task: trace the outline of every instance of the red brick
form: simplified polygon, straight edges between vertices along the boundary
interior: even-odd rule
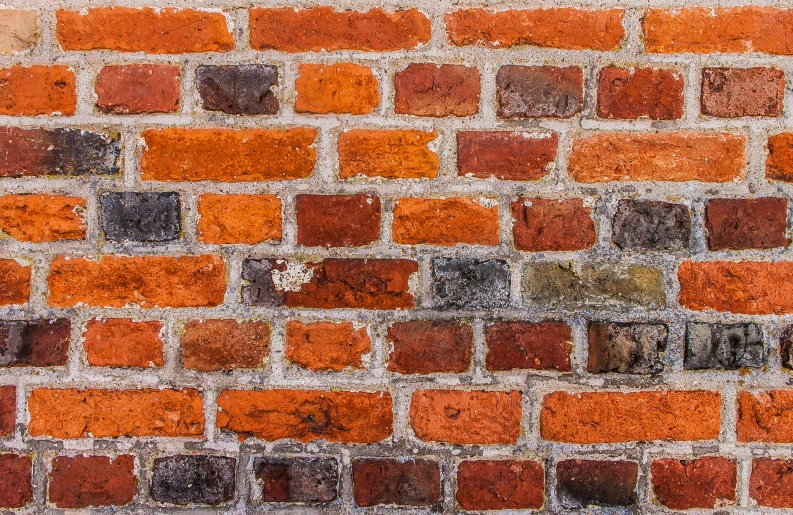
[[[89,365],[96,366],[125,367],[161,367],[163,363],[163,343],[160,336],[164,324],[160,321],[138,322],[128,319],[97,319],[88,321],[83,336],[83,345]]]
[[[86,232],[85,220],[86,204],[84,199],[77,197],[58,196],[34,194],[0,196],[0,230],[16,240],[37,243],[65,240],[81,240],[85,238]]]
[[[430,63],[411,63],[403,70],[396,73],[394,81],[395,93],[395,113],[412,115],[441,117],[453,115],[460,117],[475,115],[479,111],[480,91],[480,75],[478,69],[461,65],[438,65]]]
[[[349,63],[338,63],[333,65],[305,64],[300,65],[295,85],[296,92],[295,111],[319,114],[337,113],[362,115],[371,113],[380,103],[379,84],[370,67]]]
[[[737,423],[737,437],[739,442],[756,442],[789,443],[793,442],[793,390],[773,390],[755,393],[743,391],[738,394]]]
[[[542,464],[535,461],[497,460],[468,460],[460,463],[457,470],[457,487],[456,500],[460,507],[466,510],[541,509],[544,503],[545,477]]]
[[[57,319],[21,320],[6,320],[0,321],[0,362],[3,367],[55,367],[67,365],[70,339],[71,335],[71,322],[67,317]]]
[[[733,504],[736,498],[736,479],[737,466],[734,460],[721,457],[711,457],[707,456],[695,459],[681,460],[672,458],[653,460],[651,467],[651,476],[653,492],[661,505],[677,510],[683,510],[700,508],[711,509]]]
[[[358,176],[379,177],[395,179],[414,178],[436,178],[440,164],[437,153],[428,147],[428,143],[436,139],[438,135],[436,131],[426,132],[415,130],[361,130],[343,131],[338,138],[339,172],[340,178],[346,179]]]
[[[15,66],[0,70],[0,115],[24,116],[47,115],[74,115],[76,107],[76,92],[75,77],[73,71],[68,66],[32,66],[28,67]]]
[[[134,500],[137,489],[137,479],[134,472],[135,462],[133,455],[120,455],[112,459],[106,456],[78,456],[70,457],[62,456],[53,458],[48,490],[49,501],[59,508],[74,509],[108,506],[125,506]]]
[[[30,295],[31,267],[19,264],[16,260],[10,259],[0,259],[0,305],[19,305],[27,303]]]
[[[473,328],[456,321],[409,321],[392,323],[388,329],[388,340],[392,347],[388,365],[389,371],[405,374],[428,374],[440,372],[465,373],[471,365],[473,342]]]
[[[684,81],[682,73],[672,69],[632,68],[617,68],[611,67],[600,70],[597,104],[597,114],[600,118],[613,119],[629,119],[648,118],[652,120],[670,120],[683,117],[684,101],[683,93]]]
[[[784,71],[772,68],[705,68],[702,73],[701,111],[703,115],[728,118],[750,116],[761,116],[776,117],[782,114],[785,86]]]
[[[768,155],[766,161],[766,177],[769,179],[789,182],[793,181],[793,133],[783,133],[768,137]]]
[[[571,372],[572,332],[570,326],[562,322],[508,322],[504,321],[485,326],[485,338],[487,346],[486,369],[492,371],[507,371],[517,369],[552,370],[563,372]]]
[[[328,370],[340,371],[346,368],[363,369],[363,355],[371,353],[372,343],[365,327],[356,329],[352,322],[341,322],[337,323],[321,322],[306,324],[296,321],[289,321],[286,330],[285,355],[289,361],[309,370],[316,371]]]
[[[97,105],[102,112],[120,114],[167,113],[178,111],[180,99],[180,67],[163,64],[132,64],[134,65],[104,66],[97,76],[95,88],[97,96]]]
[[[13,454],[0,454],[0,507],[5,508],[20,508],[25,506],[32,502],[33,498],[32,489],[32,461],[30,457]]]
[[[265,322],[242,322],[234,320],[197,320],[186,323],[181,342],[183,368],[205,372],[239,369],[255,369],[264,367],[270,348],[270,326]]]
[[[776,508],[793,508],[793,460],[785,459],[755,458],[752,462],[752,469],[749,484],[749,496],[760,506]]]
[[[558,136],[554,133],[508,132],[504,131],[463,131],[457,133],[457,167],[459,176],[481,178],[485,179],[493,177],[503,180],[537,180],[547,175],[556,158],[558,142]]]
[[[584,205],[583,199],[552,200],[520,197],[512,205],[513,233],[514,242],[516,250],[537,252],[546,251],[571,251],[592,248],[596,241],[595,223],[590,216],[590,209]]]
[[[298,244],[305,246],[346,247],[366,246],[380,239],[381,202],[379,197],[365,194],[353,195],[314,195],[300,194],[295,197],[296,204],[297,238]]]
[[[206,193],[199,196],[198,209],[199,214],[198,231],[198,240],[204,243],[223,244],[246,244],[253,245],[267,241],[280,240],[282,236],[282,206],[281,199],[274,195],[218,194]]]
[[[0,438],[4,438],[12,436],[15,430],[16,416],[16,386],[0,386]]]
[[[421,244],[451,246],[462,244],[497,245],[499,241],[498,205],[494,199],[476,199],[453,197],[442,199],[405,198],[396,199],[393,216],[392,237],[395,243],[411,245]]]
[[[441,487],[440,466],[435,462],[413,459],[402,460],[388,459],[369,459],[354,460],[352,466],[354,499],[358,506],[369,507],[378,505],[421,506],[437,504],[441,499]]]
[[[713,199],[707,202],[705,210],[705,223],[708,235],[708,246],[712,250],[761,248],[766,249],[787,246],[787,199],[764,197],[751,199]]]

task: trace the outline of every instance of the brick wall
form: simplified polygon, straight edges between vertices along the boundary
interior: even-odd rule
[[[793,108],[785,79],[791,75],[793,9],[652,2],[499,3],[488,8],[452,0],[372,3],[350,0],[330,6],[213,0],[197,10],[158,1],[99,7],[78,1],[13,0],[0,14],[0,506],[23,513],[110,506],[130,514],[208,505],[207,512],[357,513],[374,506],[410,506],[415,513],[523,509],[555,513],[593,506],[628,507],[639,513],[718,508],[730,513],[793,507],[793,274],[788,225],[793,165]]]

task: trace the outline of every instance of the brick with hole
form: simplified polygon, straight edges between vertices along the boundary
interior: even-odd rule
[[[583,72],[579,67],[527,66],[505,65],[498,70],[496,77],[498,108],[497,114],[499,118],[570,118],[583,111]]]
[[[368,507],[380,505],[411,506],[430,506],[441,502],[441,488],[440,465],[434,461],[415,459],[364,458],[354,460],[352,464],[353,493],[356,504],[362,507]]]
[[[623,199],[618,202],[612,221],[612,242],[620,249],[626,251],[657,251],[664,250],[669,251],[684,250],[689,248],[691,236],[691,217],[688,207],[684,205],[658,201],[644,200]]]
[[[414,198],[399,198],[394,201],[392,236],[394,242],[407,245],[415,245],[424,244],[429,245],[452,246],[460,244],[483,245],[497,245],[499,241],[498,203],[494,198],[470,198],[452,197],[440,199]]]
[[[155,458],[153,467],[151,481],[151,498],[157,502],[178,505],[188,505],[197,504],[214,506],[232,501],[235,497],[236,483],[236,458],[232,457],[208,455],[178,455]]]
[[[345,114],[362,115],[372,113],[380,103],[379,82],[369,67],[351,63],[338,63],[333,65],[311,64],[301,64],[298,69],[298,76],[295,81],[296,96],[295,103],[295,111],[302,113],[325,114]]]
[[[307,457],[284,458],[280,457],[255,457],[253,463],[254,485],[253,503],[328,503],[333,501],[338,497],[339,481],[339,464],[335,458]]]
[[[287,360],[303,368],[313,371],[341,371],[347,369],[365,369],[364,357],[372,351],[372,343],[368,333],[366,327],[358,327],[352,322],[325,322],[305,323],[293,320],[288,322],[286,327],[285,354]]]
[[[129,64],[103,67],[97,76],[95,86],[98,107],[101,112],[124,115],[130,115],[154,113],[169,113],[178,111],[180,103],[181,71],[179,66],[164,64]]]
[[[784,71],[772,68],[704,68],[702,74],[701,110],[702,115],[725,118],[748,117],[775,117],[782,115],[785,86]]]
[[[66,240],[80,240],[85,238],[86,230],[85,220],[86,202],[84,198],[63,196],[34,194],[0,196],[0,230],[16,240],[38,243]]]
[[[547,321],[533,323],[520,321],[499,321],[485,326],[485,338],[487,349],[485,364],[488,371],[533,370],[545,370],[561,372],[571,372],[572,332],[570,326],[563,322]]]
[[[29,67],[14,66],[0,70],[0,115],[21,116],[31,116],[42,115],[55,116],[59,115],[68,116],[75,114],[77,97],[74,71],[67,66],[52,66],[34,65]]]
[[[664,458],[654,460],[651,465],[651,480],[653,493],[658,503],[666,507],[677,510],[719,508],[733,504],[736,499],[737,465],[735,460],[717,456],[704,456],[699,458],[689,459]]]
[[[259,369],[265,367],[270,348],[270,328],[269,323],[254,321],[227,320],[194,320],[184,325],[184,333],[181,338],[181,352],[182,362],[185,369],[205,372],[226,371],[236,369]]]
[[[203,109],[209,111],[217,111],[234,115],[264,115],[277,114],[279,110],[279,101],[272,88],[278,85],[278,67],[267,65],[250,64],[248,65],[201,65],[196,70],[196,82]]]
[[[12,385],[4,385],[0,387],[0,438],[5,438],[10,437],[14,434],[16,418],[16,387]]]
[[[338,137],[339,175],[341,179],[351,179],[359,176],[368,177],[378,177],[386,179],[431,179],[437,177],[440,164],[438,155],[434,149],[434,141],[438,136],[437,131],[401,130],[376,130],[354,129],[342,132]]]
[[[220,194],[206,193],[200,196],[198,202],[198,240],[204,243],[217,244],[242,244],[253,245],[265,242],[280,240],[282,236],[282,201],[277,195]]]
[[[0,259],[0,305],[18,305],[27,304],[30,295],[31,266],[21,264],[17,261],[13,259]]]
[[[396,114],[439,117],[450,116],[462,117],[475,115],[479,112],[480,90],[480,74],[478,69],[461,65],[422,63],[411,63],[404,69],[395,74],[394,83],[395,92],[394,109]]]
[[[545,489],[545,476],[542,463],[528,460],[466,460],[459,464],[457,470],[457,486],[456,499],[459,506],[467,510],[541,509],[544,503]]]
[[[28,505],[33,501],[32,483],[32,459],[28,456],[8,453],[0,454],[0,508],[21,508]]]
[[[48,500],[60,509],[78,509],[90,507],[123,506],[130,504],[136,496],[138,482],[135,473],[135,460],[133,455],[120,455],[114,458],[106,456],[92,456],[78,455],[73,457],[59,456],[52,459],[48,490]]]
[[[111,367],[128,367],[143,368],[160,367],[164,364],[162,339],[163,323],[159,321],[137,321],[130,319],[95,319],[87,321],[83,335],[83,346],[88,364],[92,366]]]
[[[435,307],[442,309],[488,309],[505,307],[509,304],[510,288],[511,283],[509,263],[505,260],[493,259],[455,258],[437,257],[432,259],[431,266],[433,300]]]
[[[352,195],[318,195],[300,194],[295,197],[297,230],[297,241],[299,245],[307,246],[340,247],[353,247],[369,245],[377,241],[380,236],[381,212],[381,201],[378,196],[366,194]]]
[[[793,508],[793,460],[765,458],[753,458],[749,486],[749,497],[760,506],[775,508]]]
[[[38,18],[38,13],[33,10],[17,10],[5,9],[0,12],[0,53],[5,54],[16,54],[26,52],[33,48],[39,39],[40,34]]]
[[[547,251],[574,251],[592,248],[596,241],[596,231],[590,208],[586,206],[583,199],[575,199],[557,200],[520,197],[511,205],[513,238],[516,250],[536,252]]]
[[[708,245],[711,250],[720,250],[731,249],[738,250],[754,248],[765,249],[788,246],[787,227],[788,204],[786,198],[763,197],[747,199],[710,199],[705,206],[705,223],[708,239]]]
[[[587,460],[572,459],[559,461],[556,466],[556,494],[560,504],[565,510],[584,509],[591,506],[606,507],[627,507],[636,506],[638,502],[637,485],[639,464],[631,461]]]
[[[597,94],[597,116],[606,119],[633,119],[672,120],[682,118],[684,109],[684,81],[683,74],[673,69],[647,68],[627,68],[607,67],[600,70]]]
[[[793,390],[769,390],[755,392],[743,391],[739,392],[737,406],[737,437],[739,442],[793,443]]]
[[[388,361],[388,371],[404,374],[461,373],[468,371],[471,365],[473,342],[473,330],[471,326],[457,321],[418,321],[396,322],[389,326],[387,337],[392,349]]]
[[[669,330],[665,324],[589,322],[588,327],[588,354],[587,373],[657,374],[664,370],[664,361],[663,354],[666,349]]]
[[[485,179],[493,177],[502,180],[526,181],[539,180],[548,174],[557,154],[558,136],[554,133],[541,132],[475,131],[459,131],[456,136],[457,146],[457,164],[458,176]]]
[[[68,361],[68,354],[71,331],[71,321],[65,318],[44,320],[6,320],[0,321],[0,367],[46,367],[65,366]]]

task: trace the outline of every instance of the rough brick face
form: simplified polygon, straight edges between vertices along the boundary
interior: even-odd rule
[[[562,507],[566,509],[582,509],[591,506],[614,507],[633,506],[637,504],[638,497],[636,492],[638,475],[638,464],[634,462],[622,461],[576,460],[565,460],[559,462],[556,467],[557,482],[556,487],[557,496]]]
[[[151,481],[151,495],[154,500],[163,503],[182,505],[194,504],[215,505],[232,501],[235,496],[236,459],[232,457],[203,455],[179,455],[154,459],[153,473]]]
[[[290,362],[307,369],[317,371],[325,370],[340,371],[346,368],[363,369],[363,356],[370,353],[372,349],[372,343],[368,334],[366,328],[356,328],[352,322],[341,322],[337,323],[325,322],[306,324],[296,321],[289,321],[286,328],[286,357]]]
[[[270,348],[270,326],[264,322],[253,322],[230,320],[202,320],[192,321],[185,325],[184,332],[181,339],[182,359],[183,366],[187,369],[206,372],[236,369],[255,369],[264,367]]]
[[[253,468],[255,479],[255,486],[260,492],[254,494],[254,499],[262,503],[327,503],[335,500],[338,496],[339,478],[339,465],[335,458],[286,458],[256,457],[253,463]]]
[[[137,241],[144,242],[161,242],[174,240],[179,238],[181,234],[181,214],[179,194],[174,192],[161,193],[113,192],[101,193],[99,198],[100,208],[100,222],[104,236],[108,241],[121,242]]]
[[[71,331],[71,323],[69,319],[55,319],[35,321],[0,321],[0,366],[5,367],[21,366],[44,367],[63,366],[67,364],[69,344]]]
[[[645,200],[627,200],[619,200],[612,222],[612,242],[622,250],[674,251],[687,249],[690,245],[691,231],[691,222],[689,210],[685,205]]]
[[[198,237],[201,242],[215,244],[256,244],[272,240],[279,240],[282,236],[282,203],[279,197],[272,195],[252,195],[236,194],[224,195],[205,193],[199,197],[198,206],[199,217],[198,228]]]
[[[632,119],[647,118],[653,120],[671,120],[681,118],[683,114],[684,100],[684,79],[681,73],[671,69],[633,68],[615,68],[611,67],[600,70],[597,98],[597,114],[600,118],[611,119]]]
[[[520,66],[508,65],[500,68],[496,77],[497,95],[499,107],[498,116],[502,118],[569,118],[581,112],[583,108],[583,78],[582,69],[575,67],[562,68],[547,66]]]
[[[88,364],[94,366],[123,367],[138,367],[145,368],[163,366],[163,343],[160,335],[164,325],[161,321],[140,322],[127,319],[96,319],[87,322],[83,336],[83,346]]]
[[[541,463],[532,461],[496,460],[469,460],[460,463],[457,470],[457,487],[456,500],[464,510],[534,509],[541,509],[544,502],[544,471]]]
[[[32,10],[8,10],[4,9],[0,14],[0,53],[5,54],[12,54],[24,52],[28,50],[35,45],[40,35],[37,12]]]
[[[595,226],[590,214],[590,209],[585,206],[582,199],[554,200],[548,199],[534,199],[519,197],[512,205],[513,231],[514,246],[518,250],[535,252],[548,251],[571,251],[588,249],[595,245],[596,238]]]
[[[137,480],[134,473],[134,457],[130,455],[121,455],[113,459],[106,456],[78,456],[71,457],[61,456],[53,459],[48,491],[48,500],[59,508],[73,509],[108,506],[123,506],[133,502],[137,488]]]
[[[397,243],[411,245],[421,244],[451,246],[462,244],[497,245],[499,240],[498,229],[498,203],[493,199],[471,199],[455,197],[456,198],[436,199],[406,198],[396,199],[393,216],[392,238]]]
[[[760,248],[764,249],[787,246],[787,200],[783,198],[764,197],[753,199],[713,199],[707,202],[705,213],[705,225],[708,232],[708,246],[712,250]]]
[[[23,265],[12,259],[0,259],[0,305],[19,305],[27,303],[30,295],[30,288],[31,270],[30,266]]]
[[[480,88],[480,75],[478,69],[459,65],[437,65],[429,63],[412,63],[406,68],[396,73],[394,81],[395,92],[394,109],[396,114],[443,117],[451,115],[461,117],[475,115],[479,110]]]
[[[339,63],[334,65],[305,64],[300,66],[295,84],[297,96],[295,102],[295,111],[302,112],[320,114],[334,113],[339,114],[352,114],[361,115],[370,113],[380,104],[379,84],[372,71],[369,67],[348,63]]]
[[[399,179],[436,178],[440,164],[437,153],[429,147],[429,143],[436,139],[438,135],[435,131],[427,132],[412,130],[351,130],[341,133],[338,139],[339,171],[340,178],[345,179],[361,176]]]
[[[389,459],[360,459],[354,461],[352,467],[354,496],[357,506],[367,507],[379,505],[424,506],[436,504],[440,501],[441,492],[440,469],[439,464],[429,461],[412,459],[404,461]]]
[[[738,395],[737,422],[737,437],[739,442],[760,442],[789,443],[793,442],[793,390],[772,390],[754,393],[742,390]]]
[[[179,110],[181,75],[179,66],[156,64],[142,64],[138,65],[104,66],[97,76],[95,88],[97,97],[97,107],[103,112],[117,114],[171,113]]]
[[[76,89],[74,72],[68,66],[34,66],[28,67],[15,66],[0,70],[0,115],[23,116],[48,115],[74,115],[76,107]]]
[[[380,238],[381,211],[381,202],[379,197],[365,194],[358,195],[297,195],[295,199],[298,244],[305,246],[344,247],[366,246],[373,243]]]
[[[486,179],[492,177],[503,180],[538,180],[545,176],[556,158],[558,141],[558,136],[554,133],[510,132],[501,131],[462,131],[457,133],[457,167],[459,176]]]
[[[471,364],[473,341],[473,329],[468,325],[463,325],[455,321],[413,321],[393,323],[388,329],[388,340],[392,347],[387,370],[404,374],[427,374],[439,372],[462,373],[468,370]]]
[[[666,348],[668,333],[667,327],[662,324],[614,323],[591,322],[588,327],[588,337],[589,357],[587,368],[588,373],[609,373],[650,374],[662,372],[664,368],[663,353]]]
[[[38,243],[65,240],[80,240],[85,238],[86,231],[85,220],[86,204],[84,199],[78,197],[27,194],[23,195],[6,195],[0,197],[0,230],[16,240]]]
[[[478,309],[484,309],[506,307],[509,301],[510,279],[509,265],[506,261],[493,259],[483,260],[464,258],[434,258],[431,265],[432,273],[432,285],[435,305],[439,308]]]
[[[5,508],[20,508],[26,506],[33,500],[32,485],[32,462],[31,457],[14,454],[0,454],[0,507]]]
[[[745,367],[762,367],[765,363],[765,353],[762,328],[756,324],[712,324],[692,322],[688,322],[686,328],[686,334],[684,368],[688,370],[716,369],[727,370],[733,370]]]
[[[12,436],[15,430],[16,414],[16,387],[12,386],[0,386],[0,438],[4,438]]]
[[[721,457],[707,457],[685,460],[670,458],[654,460],[651,466],[652,486],[654,494],[660,504],[672,509],[681,510],[701,508],[710,509],[734,503],[736,495],[736,478],[737,466],[735,461]]]
[[[485,327],[485,338],[487,346],[486,368],[491,371],[505,371],[519,369],[551,370],[566,372],[571,370],[570,354],[572,350],[572,332],[570,326],[561,322],[510,322],[502,321]]]
[[[203,65],[196,68],[196,79],[198,92],[203,103],[202,108],[209,111],[219,111],[227,114],[240,115],[266,115],[279,113],[279,102],[272,88],[278,85],[278,70],[276,66],[262,65],[217,66]]]
[[[775,508],[793,508],[793,460],[761,458],[753,458],[749,487],[749,495],[758,505]]]
[[[793,180],[793,133],[781,133],[768,138],[767,148],[768,152],[766,163],[766,177],[769,179],[789,182]]]
[[[702,71],[701,113],[705,115],[717,117],[730,118],[746,116],[763,116],[774,117],[782,114],[785,86],[784,72],[771,68],[707,68]]]

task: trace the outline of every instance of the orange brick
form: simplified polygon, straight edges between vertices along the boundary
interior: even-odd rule
[[[83,345],[89,365],[96,366],[123,367],[161,367],[163,363],[162,341],[160,335],[163,325],[160,321],[137,322],[130,319],[98,319],[87,322],[83,337]]]
[[[596,241],[595,223],[590,216],[590,209],[584,205],[583,199],[556,200],[519,197],[512,205],[513,233],[514,245],[517,250],[537,252],[546,251],[571,251],[587,249],[593,247]]]
[[[263,368],[270,349],[270,326],[265,322],[260,322],[229,320],[196,320],[185,324],[185,332],[181,340],[183,368],[204,372]]]
[[[271,240],[280,240],[282,233],[281,199],[274,195],[251,195],[239,194],[223,195],[207,193],[200,196],[198,206],[199,217],[198,228],[198,238],[200,242],[218,244],[256,244]]]
[[[380,104],[379,84],[369,67],[348,63],[339,63],[334,65],[304,64],[299,67],[299,74],[295,82],[296,93],[295,110],[299,112],[304,112],[320,114],[337,113],[360,114],[369,114]]]
[[[30,290],[31,268],[20,264],[16,261],[12,259],[0,259],[0,305],[12,305],[27,304],[30,294]]]
[[[793,133],[782,133],[768,137],[768,154],[766,162],[766,177],[769,179],[788,182],[793,182]]]
[[[793,442],[793,390],[775,390],[763,392],[753,393],[745,391],[740,392],[738,396],[737,425],[737,437],[739,442],[754,442],[789,443]]]
[[[74,115],[76,107],[76,89],[74,72],[66,66],[32,66],[28,67],[14,66],[10,68],[0,70],[0,115],[32,116],[37,115]]]
[[[340,134],[338,141],[338,147],[340,171],[340,177],[344,179],[359,176],[379,177],[395,179],[408,178],[436,178],[439,168],[439,159],[437,154],[429,148],[428,143],[436,139],[438,134],[434,131],[428,132],[413,130],[350,130]]]
[[[291,321],[287,324],[286,333],[286,357],[289,361],[309,370],[318,371],[326,370],[339,371],[349,368],[359,369],[363,368],[362,356],[371,352],[372,344],[365,328],[356,329],[352,322],[342,322],[338,323],[324,322],[305,324],[298,321]]]
[[[311,176],[316,160],[316,150],[313,145],[317,134],[316,129],[300,128],[277,130],[183,129],[145,130],[142,135],[146,145],[141,160],[142,179],[162,181],[210,181],[233,182],[299,179]]]
[[[394,211],[392,237],[396,243],[412,245],[423,244],[451,246],[461,244],[498,245],[499,239],[498,204],[491,200],[492,206],[478,199],[458,198],[437,199],[401,198],[396,200]]]
[[[64,240],[80,240],[85,238],[86,230],[84,217],[86,206],[85,200],[77,197],[25,194],[21,195],[7,195],[0,197],[0,230],[17,240],[37,243]]]

